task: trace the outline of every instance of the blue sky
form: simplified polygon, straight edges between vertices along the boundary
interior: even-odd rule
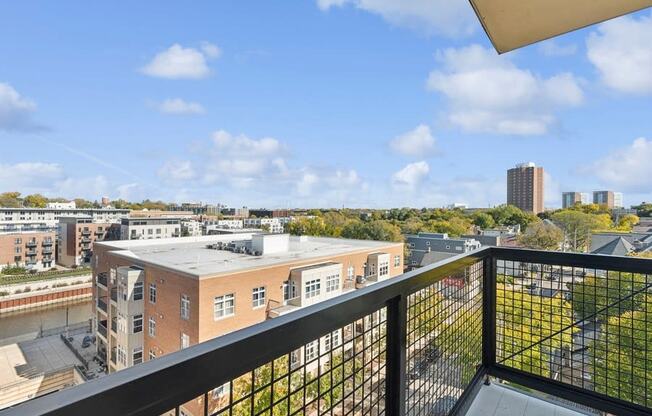
[[[298,2],[196,2],[191,6],[178,2],[119,2],[90,5],[86,2],[11,2],[0,5],[0,142],[0,189],[97,199],[104,195],[114,198],[218,202],[234,206],[301,207],[339,207],[442,206],[456,201],[484,207],[505,202],[505,170],[518,162],[533,161],[547,169],[546,206],[559,206],[561,190],[611,189],[624,192],[627,205],[652,198],[652,16],[649,10],[500,56],[495,53],[465,0],[321,0]]]

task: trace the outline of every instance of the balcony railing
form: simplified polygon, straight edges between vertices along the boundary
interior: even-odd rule
[[[45,247],[51,247],[53,245],[53,241],[51,240],[43,240],[42,242],[42,246]]]
[[[111,301],[116,302],[117,302],[117,289],[116,287],[112,287],[110,291],[110,297]]]
[[[101,272],[97,274],[97,283],[100,285],[104,286],[105,288],[109,286],[107,285],[108,281],[108,277],[106,272]]]
[[[98,298],[97,303],[97,307],[105,313],[107,313],[107,304],[105,300],[101,298]]]
[[[101,321],[98,321],[98,326],[97,324],[98,332],[98,333],[102,335],[106,340],[107,336],[107,325],[106,327],[107,321],[105,320]]]
[[[36,241],[27,241],[25,245],[27,246],[25,247],[37,247],[37,245],[38,245]]]
[[[6,415],[82,414],[107,415],[157,415],[172,411],[197,415],[222,414],[418,416],[463,414],[488,376],[509,383],[608,413],[624,415],[649,415],[652,410],[652,358],[647,346],[652,345],[652,260],[497,248],[487,248],[422,268],[214,339],[82,385],[27,402],[6,411]]]

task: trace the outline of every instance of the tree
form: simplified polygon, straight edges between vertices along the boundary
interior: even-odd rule
[[[575,313],[582,320],[592,317],[599,321],[603,321],[626,312],[639,309],[644,302],[646,281],[645,276],[640,274],[610,272],[608,276],[587,276],[581,281],[571,285],[572,301],[572,306]]]
[[[640,205],[631,207],[637,210],[637,215],[640,217],[651,217],[652,215],[652,203],[643,202]]]
[[[488,214],[492,216],[496,224],[507,226],[520,225],[522,230],[525,230],[529,224],[538,220],[538,218],[533,214],[527,213],[515,206],[511,205],[502,205],[486,211]]]
[[[47,204],[48,200],[47,198],[40,194],[33,194],[25,197],[23,201],[24,206],[26,207],[41,208],[45,208]]]
[[[425,226],[425,229],[430,232],[441,233],[446,233],[454,237],[458,237],[462,235],[470,232],[471,224],[469,220],[465,218],[454,217],[447,220],[429,220]]]
[[[631,214],[627,214],[623,216],[619,219],[618,225],[618,229],[622,231],[631,232],[634,226],[638,224],[640,220],[638,216]]]
[[[590,240],[591,232],[598,230],[604,230],[612,227],[611,218],[606,214],[594,215],[571,209],[567,209],[558,211],[552,215],[552,221],[560,227],[564,231],[566,239],[572,251],[585,251]]]
[[[5,192],[0,194],[0,207],[4,207],[17,208],[22,206],[22,202],[20,199],[21,192]]]
[[[489,229],[495,227],[495,221],[493,217],[485,212],[478,212],[473,215],[473,224],[483,229]]]
[[[355,222],[349,224],[342,229],[342,237],[346,238],[367,240],[388,241],[400,242],[404,240],[400,229],[398,226],[383,220],[376,220],[365,223]]]
[[[86,200],[82,198],[75,198],[74,201],[76,205],[77,208],[94,208],[94,206],[93,202]]]
[[[520,236],[519,240],[521,244],[528,248],[542,250],[558,250],[564,239],[564,235],[563,231],[553,224],[546,221],[541,221],[530,225],[524,233]]]
[[[326,225],[322,216],[317,217],[299,217],[290,222],[286,226],[286,232],[295,235],[326,236]]]

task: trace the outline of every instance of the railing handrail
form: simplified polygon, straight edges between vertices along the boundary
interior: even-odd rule
[[[408,295],[443,279],[453,272],[489,257],[491,248],[483,248],[478,250],[453,257],[434,264],[298,310],[292,313],[260,323],[123,370],[97,380],[92,380],[79,386],[21,404],[0,414],[4,416],[14,416],[26,414],[43,415],[93,414],[97,416],[161,414],[239,376],[302,346],[311,341],[376,311],[398,297]],[[184,380],[182,388],[169,380]],[[189,374],[205,374],[211,377],[188,377]],[[157,386],[157,396],[151,397],[152,386]],[[98,401],[112,405],[98,407]]]

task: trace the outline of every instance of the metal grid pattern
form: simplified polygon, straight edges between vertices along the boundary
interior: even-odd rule
[[[180,415],[250,416],[297,416],[346,415],[375,416],[384,414],[385,398],[386,342],[386,309],[382,308],[376,312],[321,337],[301,347],[208,392],[196,400],[180,406],[175,413]]]
[[[483,262],[478,262],[463,268],[440,281],[408,296],[407,327],[406,404],[407,414],[411,416],[428,416],[447,415],[470,383],[482,361],[482,304]]]
[[[497,266],[496,311],[496,358],[500,364],[652,409],[652,275],[581,267],[505,261],[498,260]]]

